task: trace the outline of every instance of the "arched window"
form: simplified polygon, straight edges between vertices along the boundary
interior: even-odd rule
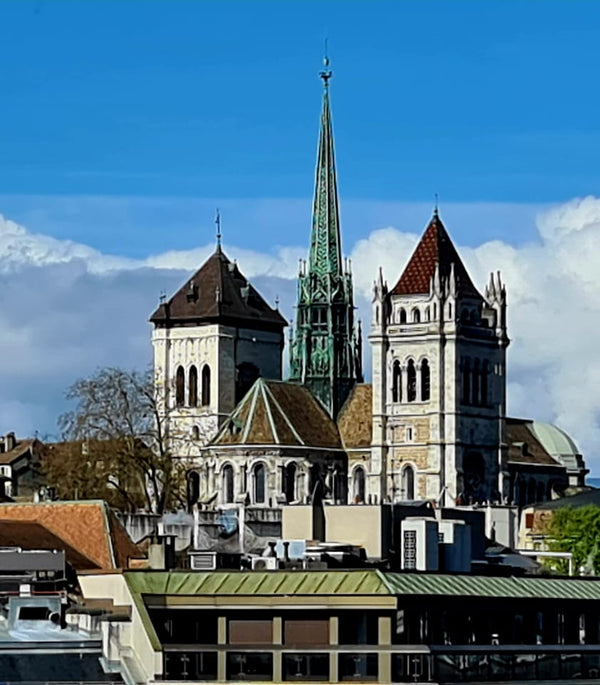
[[[429,364],[427,359],[424,359],[421,363],[421,401],[428,401],[430,398],[430,369]]]
[[[233,468],[229,463],[223,467],[222,472],[222,487],[223,497],[224,503],[233,503],[234,499],[234,473]]]
[[[420,323],[421,320],[420,311],[417,307],[412,310],[412,321],[415,323]]]
[[[407,370],[407,401],[412,402],[416,401],[416,369],[414,361],[412,359],[408,361]]]
[[[471,379],[470,360],[466,359],[463,363],[462,376],[462,398],[463,404],[470,404],[471,394]]]
[[[466,503],[481,502],[484,498],[484,493],[483,489],[484,483],[484,463],[482,455],[477,452],[469,452],[463,459],[463,492]]]
[[[472,392],[471,401],[473,405],[478,405],[480,402],[480,364],[479,359],[475,359],[474,366],[472,376]]]
[[[359,466],[354,470],[353,485],[354,503],[365,503],[365,473],[364,468]]]
[[[489,361],[485,360],[482,365],[481,378],[481,385],[480,389],[481,395],[481,405],[488,406],[489,402],[488,391]]]
[[[407,465],[403,468],[401,475],[401,496],[404,501],[415,500],[414,484],[415,478],[414,470],[411,466]]]
[[[403,307],[402,309],[401,307],[399,315],[399,319],[401,324],[405,324],[407,321],[407,316],[406,311]]]
[[[210,367],[207,365],[205,365],[202,370],[202,391],[201,400],[202,406],[209,406],[211,401],[211,376]]]
[[[198,394],[198,375],[196,366],[192,365],[189,371],[188,394],[188,402],[189,406],[193,407],[197,406]]]
[[[196,425],[195,424],[192,428],[192,439],[195,440],[199,440],[200,438],[200,430],[198,426]]]
[[[188,503],[190,507],[195,504],[198,500],[200,492],[200,477],[199,473],[195,471],[191,471],[188,475],[188,479],[187,483],[188,487]]]
[[[431,318],[430,313],[430,308],[428,307],[426,307],[424,311],[424,320],[427,322],[429,322]]]
[[[285,497],[288,504],[296,500],[296,481],[297,467],[295,462],[291,462],[284,468],[283,479],[283,488]]]
[[[400,363],[397,359],[393,364],[392,377],[392,402],[402,402],[402,373]]]
[[[265,503],[265,468],[263,464],[260,463],[255,465],[253,473],[254,477],[254,503]]]
[[[176,372],[176,406],[180,407],[184,405],[185,397],[185,373],[183,367],[179,366]]]

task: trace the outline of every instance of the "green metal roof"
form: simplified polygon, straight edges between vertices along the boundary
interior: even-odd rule
[[[132,592],[142,594],[177,595],[243,596],[302,595],[387,595],[391,594],[380,573],[373,570],[353,570],[349,571],[252,571],[176,572],[150,571],[128,572],[124,574]]]
[[[501,577],[406,573],[386,573],[382,575],[391,593],[399,596],[414,595],[430,596],[437,595],[464,597],[484,597],[524,599],[600,600],[600,579],[576,579],[537,577]]]

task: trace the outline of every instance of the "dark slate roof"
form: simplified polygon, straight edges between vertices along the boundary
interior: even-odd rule
[[[215,447],[233,445],[275,445],[284,447],[313,447],[331,449],[342,449],[340,437],[336,426],[323,407],[306,387],[297,383],[267,380],[259,378],[226,421],[211,445]]]
[[[436,264],[439,264],[440,278],[449,278],[452,263],[458,286],[458,292],[464,295],[482,298],[473,284],[459,255],[438,215],[435,212],[401,276],[390,294],[399,295],[423,294],[430,292],[430,284],[435,272]]]
[[[7,452],[0,452],[0,465],[9,465],[21,457],[29,453],[31,457],[34,456],[34,452],[42,447],[42,443],[36,439],[25,439],[17,441],[15,447]]]
[[[592,488],[589,490],[565,497],[562,497],[558,499],[535,504],[535,509],[552,510],[567,507],[577,508],[591,505],[596,506],[600,506],[600,489]]]
[[[561,467],[562,465],[549,454],[542,444],[537,438],[532,429],[533,422],[530,420],[506,417],[506,435],[508,446],[508,461],[514,463],[531,464],[548,466]]]
[[[339,431],[345,449],[370,447],[372,440],[372,384],[355,384],[339,414],[337,421]]]
[[[157,326],[175,326],[217,322],[235,324],[241,322],[252,328],[280,330],[288,324],[278,310],[272,308],[242,274],[234,261],[232,263],[218,246],[217,249],[200,268],[172,298],[165,303],[161,303],[149,320]]]

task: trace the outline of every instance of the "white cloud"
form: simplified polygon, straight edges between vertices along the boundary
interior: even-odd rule
[[[53,432],[57,414],[63,409],[62,392],[69,383],[103,365],[143,366],[150,361],[150,328],[147,322],[162,290],[172,293],[214,248],[212,244],[189,251],[170,251],[135,259],[106,254],[80,243],[32,233],[12,221],[0,219],[0,432],[14,429],[23,434]],[[537,238],[517,247],[497,240],[466,248],[457,245],[475,283],[482,289],[491,271],[501,270],[509,293],[509,413],[555,422],[574,435],[592,468],[600,469],[600,268],[600,199],[589,197],[571,201],[538,214]],[[351,249],[357,300],[367,333],[372,282],[380,264],[390,285],[397,279],[420,235],[390,227],[374,230]],[[306,247],[278,247],[267,253],[226,246],[227,252],[271,302],[279,294],[283,314],[292,319],[298,257],[305,257]],[[455,239],[461,227],[448,222],[447,227]],[[365,367],[370,368],[369,349],[365,348]],[[523,226],[524,235],[533,236],[531,226]],[[481,220],[485,222],[486,206],[481,207]]]

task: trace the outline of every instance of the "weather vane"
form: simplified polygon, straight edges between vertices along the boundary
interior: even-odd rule
[[[323,61],[324,68],[319,75],[323,82],[326,89],[328,86],[328,82],[332,75],[332,71],[329,69],[330,61],[328,55],[328,40],[326,37],[325,42],[324,58]]]

